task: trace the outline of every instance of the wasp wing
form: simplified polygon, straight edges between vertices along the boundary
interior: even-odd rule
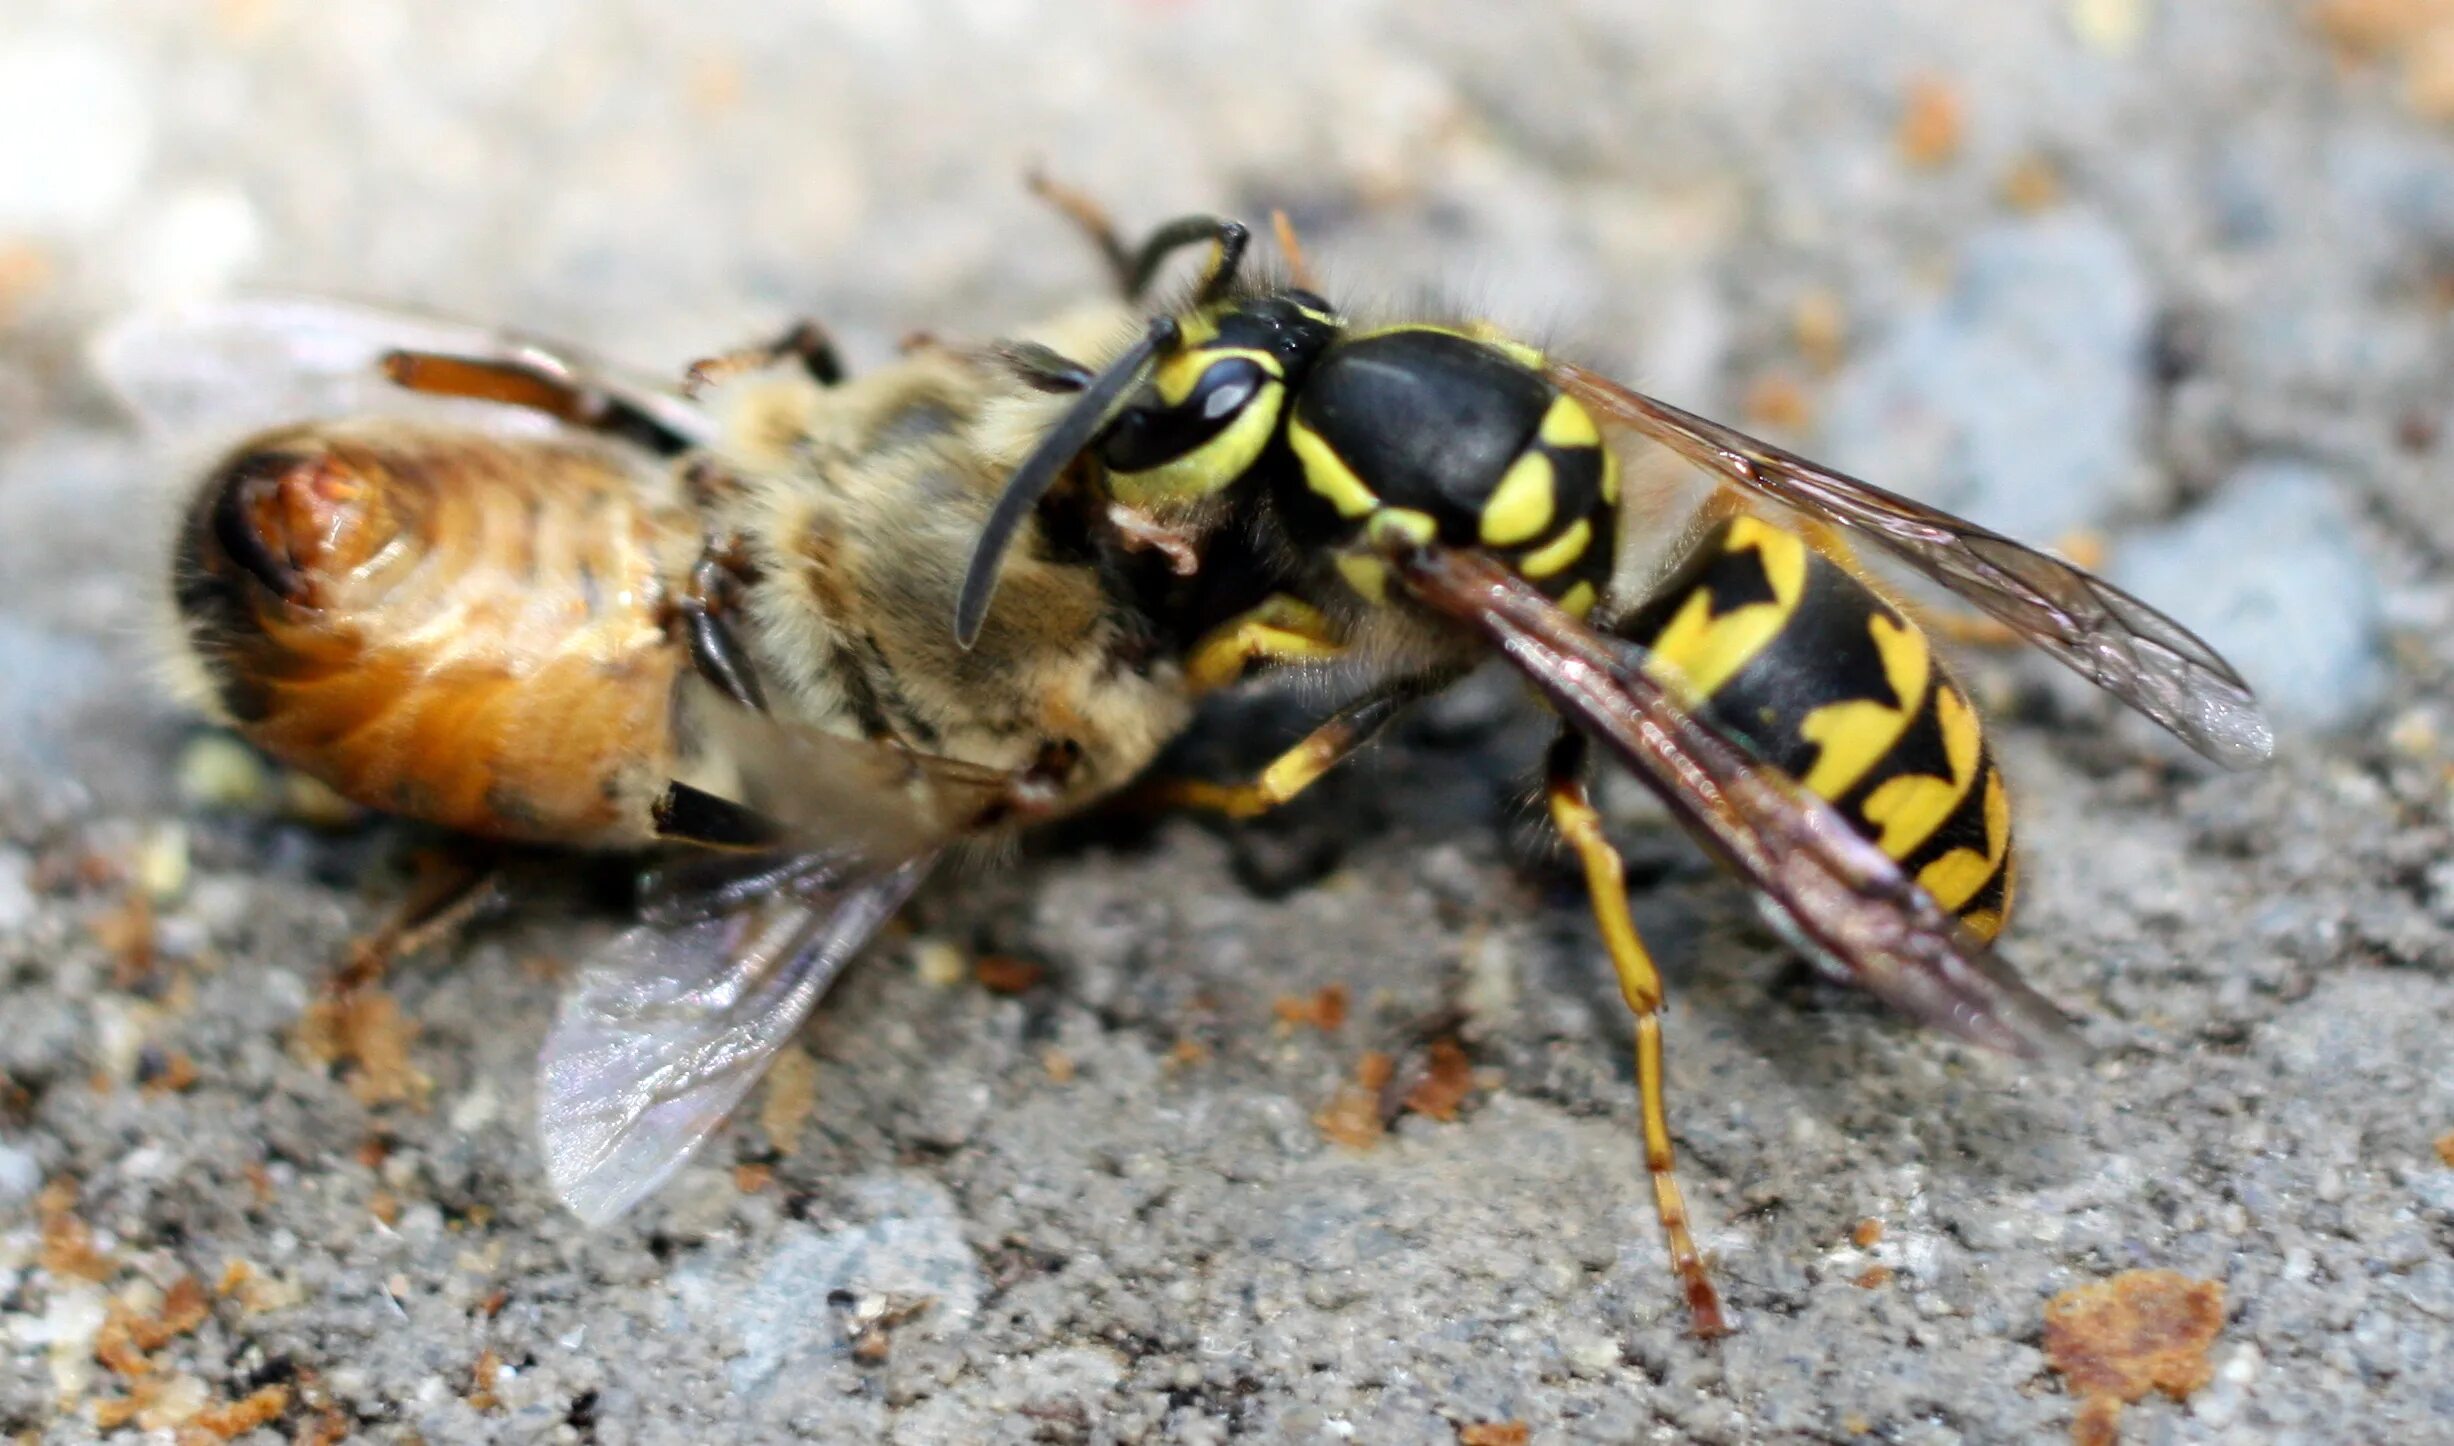
[[[97,333],[88,346],[88,361],[113,392],[152,432],[182,441],[219,442],[272,426],[338,416],[433,411],[519,432],[546,432],[573,424],[647,441],[658,450],[711,437],[713,426],[699,410],[668,387],[569,348],[498,328],[428,317],[414,312],[315,297],[260,295],[192,303],[126,315]],[[484,392],[401,383],[397,358],[451,359],[527,385],[500,384]]]
[[[2215,650],[2177,621],[2089,572],[1951,514],[1926,506],[1640,393],[1574,364],[1554,362],[1550,378],[1608,420],[1625,426],[1759,495],[1869,537],[1901,561],[1958,594],[2224,767],[2245,768],[2264,763],[2272,754],[2273,736],[2248,685]]]
[[[774,1052],[793,1036],[843,967],[906,900],[933,862],[933,854],[871,871],[822,870],[810,879],[769,889],[714,912],[679,912],[631,927],[591,960],[568,993],[541,1055],[538,1122],[548,1175],[560,1199],[585,1222],[596,1226],[617,1217],[660,1186],[723,1121],[763,1073]]]
[[[1908,1015],[1980,1044],[2033,1058],[2066,1050],[2072,1034],[2065,1018],[1818,795],[1697,719],[1641,668],[1633,646],[1603,636],[1562,611],[1528,581],[1481,554],[1437,547],[1412,550],[1391,560],[1409,594],[1490,641],[1564,716],[1620,757],[1754,892],[1769,918],[1790,941]]]

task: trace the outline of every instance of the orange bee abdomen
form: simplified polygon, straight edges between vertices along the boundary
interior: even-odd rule
[[[188,637],[225,711],[249,741],[361,804],[485,836],[566,844],[635,844],[652,836],[649,809],[674,766],[673,691],[684,658],[663,624],[667,580],[687,565],[698,538],[658,496],[662,476],[593,446],[386,421],[303,426],[258,436],[226,459],[201,487],[177,545],[177,602]]]

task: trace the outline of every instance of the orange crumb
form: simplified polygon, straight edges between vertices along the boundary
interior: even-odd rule
[[[1043,1070],[1051,1081],[1061,1085],[1070,1083],[1076,1078],[1077,1070],[1076,1062],[1068,1052],[1052,1045],[1043,1051],[1041,1059]]]
[[[260,1162],[251,1161],[243,1169],[242,1174],[258,1204],[269,1204],[273,1197],[273,1181],[268,1169]]]
[[[182,1093],[193,1087],[200,1077],[200,1072],[192,1058],[183,1052],[171,1051],[165,1056],[158,1072],[144,1082],[143,1089],[152,1094]]]
[[[1349,992],[1342,984],[1331,984],[1323,987],[1310,996],[1280,996],[1272,1005],[1278,1021],[1287,1026],[1309,1025],[1325,1033],[1338,1031],[1346,1020],[1349,1003]]]
[[[995,993],[1013,995],[1025,992],[1040,982],[1046,972],[1044,966],[1035,962],[1005,955],[987,955],[977,960],[974,965],[974,976],[982,986]]]
[[[2000,181],[2000,194],[2004,203],[2016,211],[2031,214],[2049,209],[2061,202],[2064,187],[2060,170],[2045,157],[2031,153],[2016,160]]]
[[[1431,1044],[1427,1074],[1407,1092],[1404,1102],[1406,1109],[1444,1122],[1454,1120],[1461,1105],[1474,1089],[1473,1070],[1465,1052],[1454,1040],[1442,1039]]]
[[[1460,1446],[1527,1446],[1531,1438],[1530,1428],[1525,1422],[1512,1420],[1504,1422],[1470,1424],[1459,1427],[1458,1438]]]
[[[389,1158],[392,1150],[392,1142],[379,1135],[369,1135],[361,1141],[354,1153],[354,1158],[359,1165],[370,1170],[378,1168]]]
[[[488,1320],[497,1317],[507,1304],[510,1298],[510,1293],[507,1289],[498,1287],[479,1303],[478,1311]]]
[[[125,991],[137,987],[151,974],[156,960],[156,921],[150,898],[140,889],[131,889],[118,905],[94,918],[88,928],[96,944],[114,957],[113,988]]]
[[[1313,1118],[1316,1128],[1333,1143],[1354,1150],[1370,1149],[1386,1132],[1380,1097],[1392,1074],[1395,1062],[1385,1052],[1369,1051],[1359,1060],[1352,1083],[1341,1085],[1331,1102]]]
[[[779,1050],[769,1071],[758,1119],[772,1149],[787,1157],[797,1151],[799,1139],[818,1102],[818,1073],[816,1061],[806,1050],[794,1046]]]
[[[2449,1167],[2454,1167],[2454,1131],[2450,1131],[2437,1137],[2434,1143],[2436,1152],[2440,1160]]]
[[[72,1211],[79,1193],[75,1180],[62,1175],[46,1185],[36,1198],[35,1205],[39,1223],[41,1246],[37,1259],[42,1268],[58,1276],[72,1276],[98,1282],[110,1278],[117,1266],[95,1247],[91,1228]]]
[[[215,1295],[223,1297],[231,1296],[246,1286],[253,1275],[253,1268],[243,1259],[234,1258],[227,1262],[215,1285]]]
[[[1868,1217],[1860,1220],[1853,1229],[1851,1235],[1852,1242],[1860,1249],[1871,1249],[1884,1238],[1884,1226],[1879,1219]]]
[[[432,1082],[411,1064],[408,1051],[417,1029],[403,1014],[392,996],[378,988],[360,988],[310,1005],[299,1026],[297,1044],[312,1060],[346,1067],[348,1087],[353,1097],[365,1106],[404,1103],[422,1107]]]
[[[207,1439],[230,1440],[271,1424],[289,1408],[289,1392],[287,1386],[274,1385],[265,1387],[230,1405],[209,1408],[196,1415],[190,1424],[194,1434]],[[190,1432],[182,1432],[180,1446],[187,1446]]]
[[[1891,1267],[1876,1265],[1867,1269],[1854,1278],[1853,1282],[1858,1288],[1870,1290],[1877,1289],[1889,1283],[1895,1277]]]
[[[1812,422],[1813,408],[1809,395],[1797,379],[1785,373],[1771,372],[1757,378],[1748,388],[1742,404],[1746,417],[1756,425],[1791,432],[1804,430]]]
[[[378,1221],[388,1227],[396,1224],[401,1213],[401,1202],[391,1191],[377,1190],[370,1194],[367,1201],[367,1209]]]
[[[352,1426],[351,1419],[336,1407],[326,1406],[295,1433],[292,1439],[292,1446],[338,1446],[348,1438]]]
[[[1802,358],[1818,373],[1828,373],[1836,369],[1844,359],[1847,343],[1847,318],[1841,299],[1829,290],[1817,289],[1801,295],[1793,305],[1791,321],[1792,341]]]
[[[494,1348],[488,1347],[482,1350],[472,1368],[472,1390],[466,1400],[473,1409],[484,1411],[496,1410],[501,1404],[496,1392],[502,1360]]]
[[[1171,1048],[1165,1062],[1169,1067],[1179,1069],[1190,1068],[1205,1062],[1209,1059],[1211,1052],[1207,1045],[1191,1037],[1180,1037]]]
[[[1920,169],[1935,169],[1956,158],[1964,138],[1964,107],[1957,90],[1939,78],[1924,75],[1909,82],[1895,132],[1895,145],[1905,162]]]
[[[755,1194],[767,1189],[774,1181],[774,1167],[764,1164],[746,1163],[734,1166],[733,1179],[737,1190],[745,1194]]]
[[[2121,1407],[2156,1388],[2178,1401],[2207,1383],[2214,1371],[2206,1353],[2224,1324],[2225,1298],[2221,1283],[2197,1280],[2169,1270],[2130,1271],[2056,1295],[2045,1307],[2045,1347],[2048,1363],[2084,1401],[2073,1429],[2074,1441],[2111,1440]]]

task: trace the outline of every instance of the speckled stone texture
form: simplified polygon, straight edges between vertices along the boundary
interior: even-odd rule
[[[282,1411],[249,1441],[341,1430],[372,1441],[1455,1441],[1520,1422],[1535,1442],[2059,1439],[2075,1409],[2041,1352],[2047,1298],[2134,1267],[2221,1281],[2230,1313],[2197,1393],[2129,1408],[2131,1441],[2454,1441],[2453,866],[2447,863],[2454,554],[2454,133],[2429,118],[2428,31],[2346,27],[2343,5],[1877,0],[956,3],[8,0],[0,45],[0,1432],[82,1443],[140,1396],[164,1433],[273,1387]],[[144,636],[179,465],[145,448],[80,360],[90,327],[122,307],[249,287],[340,293],[507,321],[663,369],[813,314],[870,363],[911,330],[989,334],[1083,297],[1099,280],[1081,245],[1018,184],[1037,161],[1146,222],[1191,209],[1290,210],[1344,297],[1454,296],[1646,386],[2052,544],[2105,546],[2109,571],[2234,649],[2286,728],[2272,772],[2217,777],[2034,656],[1969,656],[2020,797],[2027,888],[2009,954],[2084,1022],[2091,1062],[2037,1074],[1917,1032],[1786,962],[1737,895],[1627,786],[1606,792],[1637,869],[1636,909],[1670,972],[1672,1108],[1700,1230],[1745,1329],[1716,1347],[1687,1339],[1642,1184],[1624,1020],[1569,871],[1540,844],[1527,785],[1543,731],[1506,679],[1477,679],[1286,817],[1259,825],[1092,823],[929,891],[808,1031],[816,1110],[747,1113],[673,1189],[618,1227],[586,1234],[551,1202],[529,1137],[530,1067],[565,964],[619,925],[572,889],[394,975],[426,1104],[369,1106],[294,1043],[326,971],[401,891],[391,832],[334,833],[180,797],[188,724],[154,685]],[[1453,1122],[1410,1113],[1368,1151],[1332,1145],[1316,1122],[1369,1049],[1413,1059],[1442,1027],[1462,1035],[1479,1083]],[[113,1301],[145,1317],[184,1275],[214,1285],[248,1269],[132,1380],[106,1362]],[[1018,996],[944,979],[942,944],[1046,965]],[[1342,1029],[1281,1025],[1274,1004],[1336,983],[1350,993]],[[151,969],[125,970],[131,880],[153,885]]]

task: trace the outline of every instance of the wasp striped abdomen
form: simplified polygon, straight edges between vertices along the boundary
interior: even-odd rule
[[[1914,623],[1843,567],[1791,533],[1743,515],[1714,527],[1617,632],[1649,649],[1648,672],[1685,696],[1695,711],[1827,800],[1942,905],[1984,938],[1998,934],[2007,916],[2015,880],[2007,796],[1974,707]]]

